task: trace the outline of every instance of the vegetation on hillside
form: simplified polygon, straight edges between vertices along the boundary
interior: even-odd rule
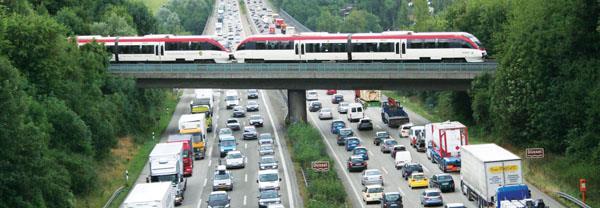
[[[160,7],[155,14],[158,24],[158,33],[163,34],[188,34],[201,35],[205,27],[206,21],[212,12],[214,1],[212,0],[169,0],[166,4]]]

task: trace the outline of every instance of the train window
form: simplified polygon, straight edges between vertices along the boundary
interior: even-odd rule
[[[352,51],[355,52],[366,52],[366,47],[364,43],[352,43]]]
[[[255,42],[255,50],[263,50],[267,49],[267,47],[266,42]]]
[[[140,46],[138,45],[127,45],[125,46],[118,46],[119,54],[140,54],[141,52]]]
[[[267,49],[270,50],[279,50],[280,48],[281,43],[278,41],[271,41],[267,42]]]
[[[464,40],[460,40],[462,48],[473,48],[471,44]]]
[[[141,48],[141,53],[144,54],[154,54],[154,45],[142,45]]]
[[[285,49],[291,49],[289,50],[293,49],[294,42],[292,41],[286,41],[288,42],[283,42],[287,44],[283,46],[285,46]]]
[[[333,51],[336,52],[346,52],[346,43],[334,43],[333,46]]]
[[[180,51],[191,50],[192,50],[190,46],[190,42],[169,42],[165,43],[166,50]]]
[[[390,43],[379,43],[378,51],[381,52],[394,52],[393,43],[389,42]]]
[[[195,50],[193,51],[199,50],[203,50],[203,43],[201,42],[191,42],[190,45],[190,50]]]
[[[423,44],[423,48],[436,48],[436,40],[434,39],[426,39]]]
[[[406,47],[411,48],[423,48],[423,40],[417,39],[411,39],[407,40],[408,46]]]
[[[450,48],[450,44],[451,40],[447,39],[438,39],[437,46],[437,48]]]
[[[237,50],[245,50],[246,48],[246,43],[244,43],[240,44],[237,48]]]
[[[321,43],[320,52],[324,53],[333,51],[331,50],[330,49],[330,44],[328,43],[323,43],[322,45]]]
[[[365,52],[378,52],[377,45],[377,43],[366,43],[366,47],[367,51]]]
[[[109,53],[114,53],[114,46],[112,45],[106,45],[106,51]]]
[[[305,45],[306,49],[306,53],[310,53],[319,52],[320,44],[316,43],[309,43]]]

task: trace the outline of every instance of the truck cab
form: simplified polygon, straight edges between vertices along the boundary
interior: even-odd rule
[[[225,136],[223,137],[222,137],[219,144],[220,156],[222,157],[226,156],[227,152],[237,150],[237,143],[234,136]]]

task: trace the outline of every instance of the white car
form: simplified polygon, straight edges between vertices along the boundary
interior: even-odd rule
[[[350,103],[348,110],[347,117],[350,122],[356,122],[363,118],[364,117],[363,106],[359,103],[352,103],[351,105]]]
[[[214,173],[213,184],[212,190],[214,191],[223,190],[232,191],[233,189],[233,182],[232,177],[230,172],[226,170],[226,166],[220,165]]]
[[[349,106],[350,104],[347,102],[340,102],[338,105],[337,109],[338,113],[342,114],[346,114],[348,112]]]
[[[308,90],[306,93],[306,100],[309,101],[313,101],[318,100],[318,94],[316,90]]]
[[[383,186],[384,184],[383,177],[381,171],[378,169],[368,169],[364,171],[361,176],[361,184],[364,185],[370,185],[375,184]]]
[[[245,166],[245,156],[239,151],[229,151],[226,156],[225,159],[226,167],[227,169],[236,168],[244,168]]]
[[[257,181],[259,189],[259,191],[266,190],[274,189],[279,190],[280,188],[280,183],[281,179],[279,176],[278,170],[262,170],[258,171],[258,177]]]
[[[264,122],[262,116],[259,114],[254,114],[256,115],[251,115],[248,120],[249,124],[254,126],[257,127],[263,127]]]
[[[377,202],[381,200],[383,196],[383,187],[380,185],[369,185],[364,187],[362,192],[363,198],[363,202],[364,200],[367,204],[370,202]]]
[[[241,126],[238,120],[236,119],[231,118],[226,121],[226,126],[232,130],[240,130],[241,128]]]
[[[258,142],[260,146],[268,144],[273,145],[274,145],[274,141],[272,135],[269,133],[261,133],[258,138]]]
[[[401,124],[400,131],[400,137],[408,137],[410,132],[410,130],[413,125],[412,123],[407,123],[402,125]]]
[[[329,108],[322,108],[319,112],[319,119],[322,120],[329,119],[333,119],[333,114],[331,109]]]

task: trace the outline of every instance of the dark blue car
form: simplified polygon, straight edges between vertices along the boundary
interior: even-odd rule
[[[336,120],[331,123],[331,133],[336,134],[340,133],[339,132],[339,129],[347,127],[346,126],[346,125],[344,121],[340,120]]]
[[[345,147],[346,151],[351,151],[355,149],[356,147],[360,145],[360,140],[358,138],[354,137],[349,137],[351,138],[346,138],[346,145]]]
[[[355,147],[352,151],[352,155],[355,156],[360,156],[364,159],[362,160],[369,160],[368,151],[365,147]]]

